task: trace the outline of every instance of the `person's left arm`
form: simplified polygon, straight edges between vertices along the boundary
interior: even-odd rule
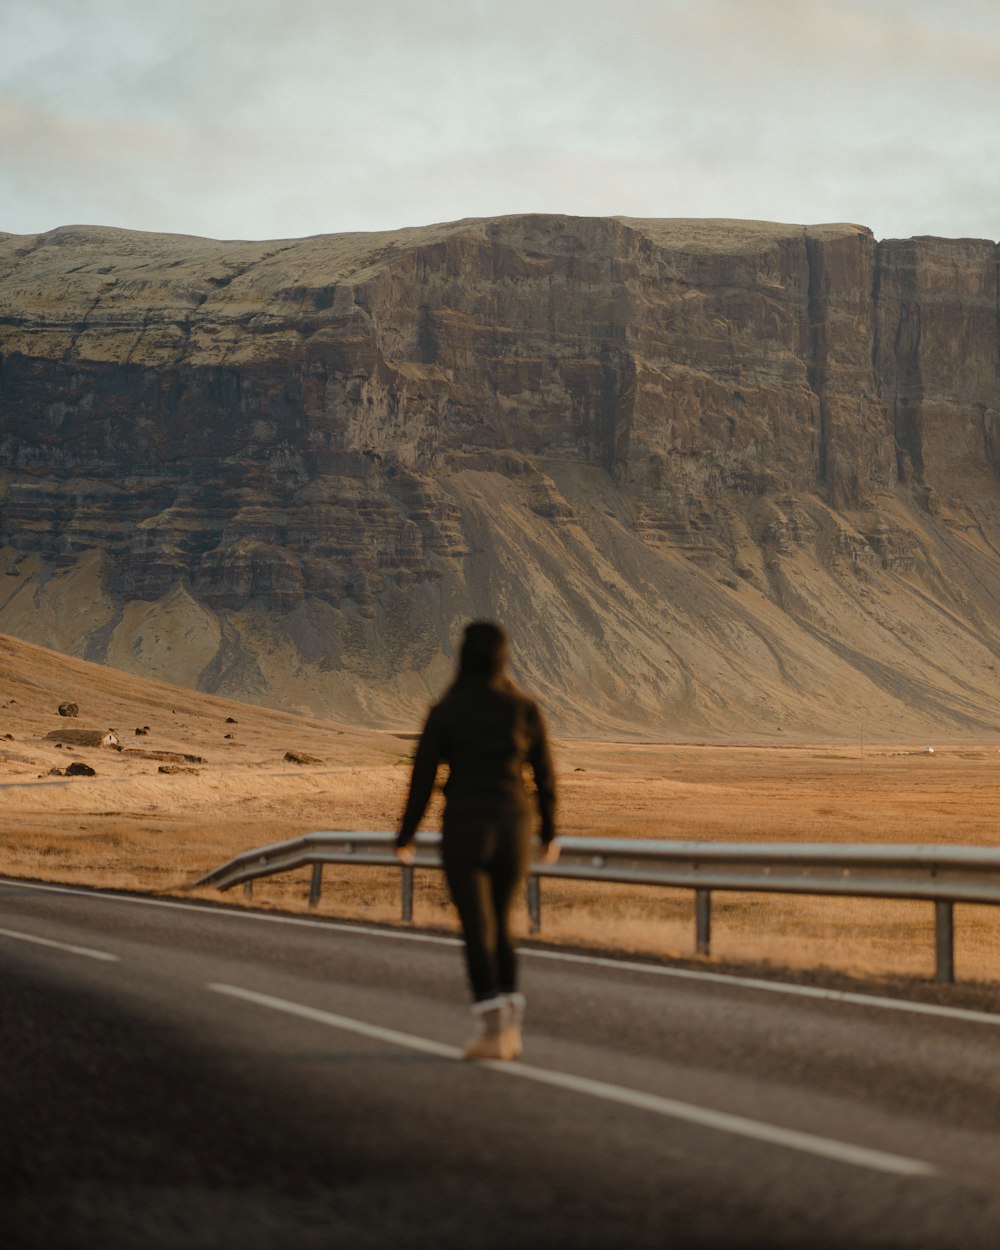
[[[537,705],[533,705],[532,714],[534,740],[528,758],[534,775],[540,819],[539,836],[541,844],[540,861],[554,863],[559,858],[559,848],[556,842],[555,809],[556,805],[554,771],[544,717]]]

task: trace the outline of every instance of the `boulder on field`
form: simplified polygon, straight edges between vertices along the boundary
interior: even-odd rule
[[[74,702],[63,702],[58,707],[58,715],[65,717],[74,717],[78,716],[79,710],[78,704]]]
[[[65,768],[65,776],[96,776],[96,770],[89,765],[81,761],[74,761]]]
[[[287,751],[283,757],[285,762],[303,765],[312,765],[325,763],[326,761],[303,752]]]

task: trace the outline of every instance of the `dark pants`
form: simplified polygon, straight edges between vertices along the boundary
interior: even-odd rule
[[[516,890],[525,878],[530,860],[532,839],[529,813],[519,804],[465,804],[449,801],[443,822],[442,859],[451,896],[458,912],[464,937],[468,977],[476,1002],[516,990],[516,957],[509,927],[510,910]]]

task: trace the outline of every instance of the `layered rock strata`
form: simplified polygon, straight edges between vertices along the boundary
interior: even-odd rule
[[[899,734],[942,724],[955,733],[1000,727],[994,664],[1000,662],[998,248],[987,240],[876,240],[861,226],[518,216],[367,235],[242,244],[76,226],[37,236],[0,236],[0,594],[0,628],[92,658],[239,697],[388,723],[412,719],[446,678],[456,632],[466,616],[497,615],[513,628],[520,674],[540,688],[565,729],[674,732],[846,732],[860,720]]]

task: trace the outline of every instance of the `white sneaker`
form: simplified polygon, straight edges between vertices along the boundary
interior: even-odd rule
[[[515,1057],[507,1021],[508,1009],[506,998],[497,997],[473,1004],[472,1013],[479,1027],[477,1034],[467,1042],[463,1052],[463,1058],[471,1060],[507,1060]]]

